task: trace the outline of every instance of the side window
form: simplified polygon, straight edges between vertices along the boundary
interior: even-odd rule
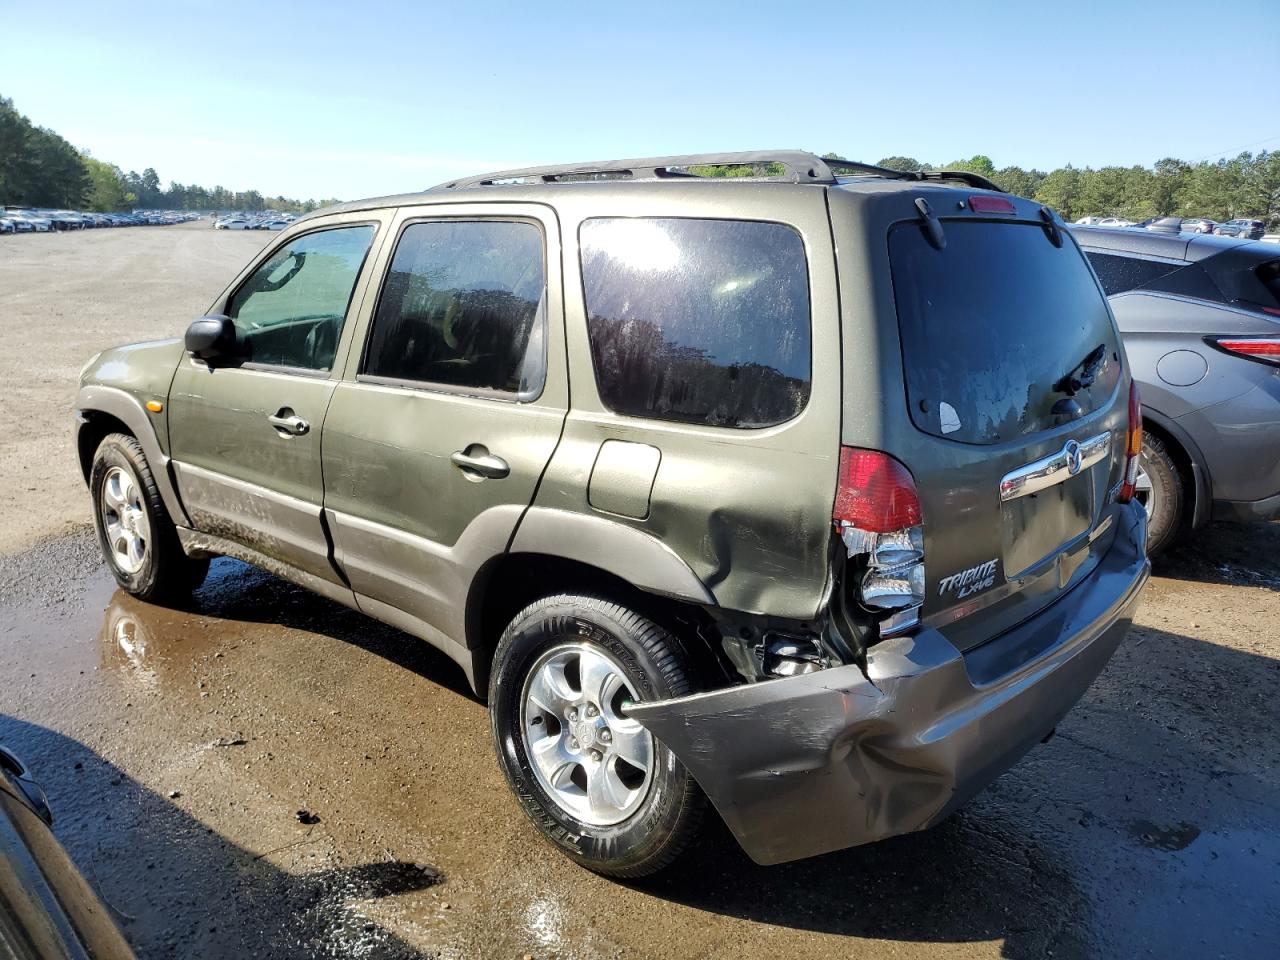
[[[1145,286],[1179,269],[1178,265],[1128,256],[1100,253],[1090,251],[1088,256],[1108,296]]]
[[[318,371],[330,370],[356,281],[376,231],[371,224],[322,230],[295,238],[271,256],[241,286],[230,299],[228,311],[251,362]]]
[[[793,419],[807,404],[811,383],[811,341],[808,273],[803,241],[795,229],[776,223],[702,219],[641,219],[603,218],[584,221],[580,229],[581,262],[592,357],[601,400],[610,410],[627,415],[727,427],[763,427]]]
[[[540,227],[524,221],[464,221],[444,220],[410,224],[400,236],[373,320],[362,372],[366,376],[503,392],[528,400],[540,393],[545,373],[545,283],[543,239]]]

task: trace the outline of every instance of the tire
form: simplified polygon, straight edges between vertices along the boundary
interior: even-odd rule
[[[140,444],[128,434],[113,433],[103,439],[96,451],[90,473],[90,484],[97,537],[107,565],[121,588],[131,595],[150,602],[172,602],[185,598],[205,580],[210,560],[189,558],[183,551]],[[130,545],[126,550],[118,550],[112,542]],[[136,539],[142,547],[136,550],[131,547]]]
[[[587,869],[613,877],[636,878],[651,875],[672,864],[695,836],[705,808],[705,798],[693,778],[670,750],[625,716],[625,698],[646,701],[680,696],[693,692],[690,669],[679,645],[663,627],[627,608],[599,597],[560,595],[540,600],[520,612],[506,629],[497,646],[489,688],[491,724],[500,765],[522,809],[549,841]],[[536,678],[556,673],[556,663],[564,663],[562,692],[569,695],[554,712],[541,710],[530,698],[548,700]],[[535,767],[531,744],[555,740],[557,757],[565,757],[559,791],[548,779],[548,762]],[[591,679],[607,668],[614,672],[610,694],[592,715]],[[590,785],[607,783],[625,787],[607,795],[630,800],[591,808]],[[649,738],[648,768],[641,782],[623,754],[635,760],[643,738]],[[578,656],[576,692],[571,658]],[[594,734],[581,732],[594,724],[601,728]],[[600,750],[586,750],[588,737]],[[567,706],[575,696],[580,707]]]
[[[1140,463],[1139,489],[1138,496],[1148,514],[1148,556],[1156,556],[1175,543],[1183,531],[1184,521],[1185,488],[1181,473],[1163,441],[1148,432],[1144,432]]]

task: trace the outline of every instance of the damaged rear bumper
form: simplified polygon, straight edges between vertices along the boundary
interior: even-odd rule
[[[1101,671],[1127,631],[1149,570],[1144,548],[1144,522],[1137,509],[1127,510],[1112,547],[1089,578],[1032,620],[963,655],[933,628],[879,643],[868,654],[866,675],[856,664],[664,701],[633,705],[630,713],[676,753],[700,784],[746,852],[758,863],[771,864],[811,856],[933,826],[986,786],[1052,731]]]

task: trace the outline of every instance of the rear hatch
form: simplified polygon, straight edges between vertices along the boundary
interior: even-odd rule
[[[894,223],[887,237],[911,437],[895,453],[913,473],[923,516],[925,581],[924,621],[942,630],[961,650],[975,646],[1041,610],[1086,575],[1110,541],[1110,516],[1122,470],[1128,412],[1128,383],[1122,346],[1104,296],[1083,254],[1064,228],[1040,219],[1038,206],[999,198],[985,214],[972,213],[979,196],[946,208],[966,211],[928,224],[928,217]],[[1008,215],[991,216],[1004,206]]]

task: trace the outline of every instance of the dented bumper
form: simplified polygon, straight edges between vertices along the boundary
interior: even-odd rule
[[[1128,630],[1141,588],[1149,576],[1143,517],[1133,507],[1125,512],[1112,548],[1087,579],[1039,615],[986,644],[962,654],[937,631],[926,627],[912,636],[881,641],[868,654],[866,675],[856,664],[659,702],[633,705],[630,713],[671,749],[693,774],[747,853],[758,863],[771,864],[811,856],[933,826],[986,786],[1053,730],[1101,671]]]

